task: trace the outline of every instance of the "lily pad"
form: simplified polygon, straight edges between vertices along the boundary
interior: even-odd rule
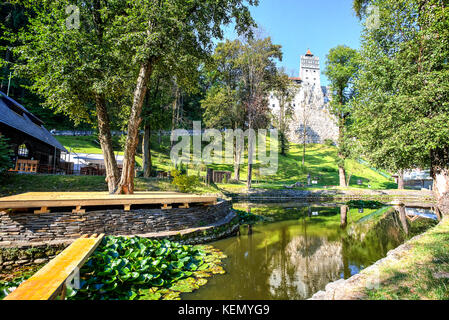
[[[208,270],[214,274],[224,274],[226,273],[224,269],[220,266],[216,265],[212,267]]]
[[[181,300],[180,296],[181,292],[172,291],[168,293],[163,296],[162,300]]]
[[[198,280],[194,278],[191,277],[191,278],[184,279],[179,281],[175,284],[170,287],[171,290],[180,292],[185,293],[189,293],[199,288],[199,285],[197,284]]]

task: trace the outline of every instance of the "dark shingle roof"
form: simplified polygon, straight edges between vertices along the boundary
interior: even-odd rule
[[[27,134],[41,141],[62,151],[67,152],[67,151],[53,136],[43,125],[44,123],[16,101],[6,96],[4,93],[0,92],[0,122],[10,127],[14,128]]]

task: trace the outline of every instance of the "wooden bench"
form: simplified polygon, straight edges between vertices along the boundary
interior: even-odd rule
[[[4,300],[53,300],[60,296],[61,300],[65,300],[66,287],[71,281],[74,276],[79,276],[79,270],[93,253],[102,241],[104,234],[97,236],[96,234],[89,237],[85,235],[75,241],[68,247],[30,278],[24,282],[15,290],[7,296]]]

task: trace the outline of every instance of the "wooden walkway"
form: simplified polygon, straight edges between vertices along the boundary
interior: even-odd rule
[[[4,300],[50,300],[55,299],[59,296],[64,301],[67,283],[73,275],[79,276],[79,270],[85,263],[101,242],[104,236],[102,233],[100,236],[94,235],[90,237],[86,235],[76,240],[67,248],[30,278],[24,282],[15,290],[7,296]]]
[[[0,198],[0,213],[10,213],[16,210],[33,209],[36,214],[50,213],[49,208],[70,207],[74,208],[73,213],[85,213],[83,207],[104,206],[123,206],[125,211],[131,210],[131,205],[159,205],[163,209],[170,209],[175,205],[181,208],[189,208],[190,204],[212,205],[217,203],[217,197],[210,197],[185,194],[173,192],[137,192],[131,195],[112,195],[106,192],[32,192],[23,194]]]

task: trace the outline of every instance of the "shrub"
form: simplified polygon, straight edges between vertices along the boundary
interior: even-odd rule
[[[0,174],[2,174],[8,171],[13,165],[11,158],[12,156],[12,152],[10,147],[8,143],[8,139],[2,136],[0,136]]]
[[[325,139],[324,142],[325,145],[328,146],[334,146],[335,144],[333,140],[331,139]]]
[[[197,176],[189,176],[185,174],[182,174],[181,171],[177,170],[173,170],[170,174],[174,177],[173,178],[172,184],[181,192],[185,193],[186,192],[191,192],[195,190],[195,188],[199,186],[199,180]]]

